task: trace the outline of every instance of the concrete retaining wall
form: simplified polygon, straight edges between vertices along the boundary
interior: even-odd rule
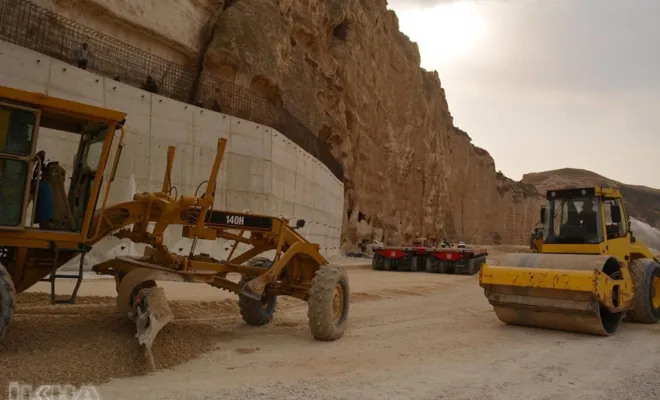
[[[193,195],[198,185],[208,179],[219,137],[228,138],[229,144],[219,173],[215,208],[236,211],[249,210],[254,213],[305,219],[308,223],[300,231],[308,240],[319,244],[325,257],[330,257],[338,251],[344,198],[343,185],[323,164],[289,140],[281,133],[263,125],[175,101],[96,75],[30,50],[0,40],[0,85],[12,87],[127,112],[125,146],[109,200],[109,204],[130,200],[135,192],[160,191],[166,163],[168,145],[177,145],[172,181],[179,194]],[[39,142],[39,150],[46,150],[48,159],[60,161],[70,177],[72,162],[71,155],[77,146],[60,133],[45,132]],[[90,263],[120,254],[138,254],[142,250],[131,244],[108,238],[91,253]],[[190,241],[179,238],[180,227],[171,227],[166,234],[166,243],[173,251],[186,253],[190,248]],[[197,249],[222,260],[227,248],[226,243],[201,241]]]

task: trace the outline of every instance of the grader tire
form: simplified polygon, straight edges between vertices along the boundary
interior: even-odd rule
[[[631,262],[629,266],[633,281],[635,294],[633,302],[633,308],[627,312],[626,319],[631,322],[650,324],[654,324],[660,322],[660,264],[652,260],[646,259],[638,259]]]
[[[16,303],[16,296],[14,284],[10,275],[4,266],[0,265],[0,340],[4,337],[13,316]]]
[[[347,274],[343,268],[336,266],[326,266],[320,268],[313,279],[309,293],[308,306],[308,310],[309,326],[312,334],[317,340],[326,341],[333,341],[338,339],[343,336],[347,323],[350,299],[350,288]]]
[[[271,296],[267,299],[257,300],[239,294],[239,308],[242,318],[248,325],[255,326],[261,326],[269,323],[272,319],[276,308],[277,300],[277,296]],[[271,267],[272,263],[269,259],[262,257],[255,257],[247,262],[248,265],[267,269]],[[247,275],[244,275],[238,284],[242,287],[255,277]]]

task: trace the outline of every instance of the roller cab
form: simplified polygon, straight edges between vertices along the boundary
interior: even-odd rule
[[[540,209],[543,223],[543,237],[536,246],[538,253],[526,253],[510,254],[496,263],[488,263],[482,267],[479,282],[499,319],[508,324],[554,329],[607,336],[616,332],[627,312],[639,302],[652,305],[654,296],[660,298],[660,294],[653,293],[643,298],[636,298],[635,277],[631,275],[629,264],[639,259],[648,259],[653,263],[657,263],[652,254],[642,243],[636,241],[629,228],[620,192],[616,189],[593,187],[547,191],[546,204]]]

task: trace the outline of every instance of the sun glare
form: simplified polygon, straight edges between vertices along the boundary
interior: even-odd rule
[[[428,8],[394,8],[400,20],[400,29],[419,45],[422,59],[422,66],[428,69],[438,69],[455,65],[457,61],[467,58],[478,50],[483,44],[486,34],[485,19],[479,9],[471,1],[457,1]]]

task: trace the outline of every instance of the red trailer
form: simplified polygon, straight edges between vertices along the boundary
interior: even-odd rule
[[[372,269],[376,270],[395,271],[409,271],[414,272],[423,271],[425,267],[426,252],[428,248],[420,246],[411,246],[389,247],[375,247],[372,262]]]
[[[486,262],[487,252],[486,248],[478,248],[467,247],[463,248],[439,248],[429,249],[425,262],[425,272],[473,275],[480,271],[481,267]]]
[[[480,271],[481,266],[486,262],[487,249],[467,247],[463,248],[451,247],[445,248],[439,247],[405,246],[398,247],[390,246],[374,247],[374,253],[372,261],[372,269],[390,271],[409,271],[413,272],[424,271],[434,273],[440,273],[473,275]]]

